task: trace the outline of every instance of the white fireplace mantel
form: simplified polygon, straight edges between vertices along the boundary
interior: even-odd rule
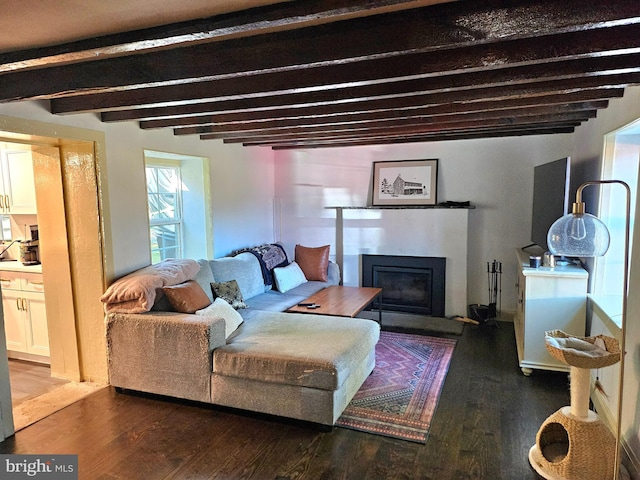
[[[467,312],[468,218],[470,208],[362,207],[326,207],[336,210],[336,262],[340,266],[344,285],[359,286],[361,275],[361,264],[360,255],[365,254],[446,257],[445,303],[445,312],[446,316],[459,315],[465,316]]]

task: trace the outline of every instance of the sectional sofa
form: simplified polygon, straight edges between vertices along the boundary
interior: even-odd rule
[[[204,402],[328,425],[333,425],[375,366],[375,346],[379,338],[379,325],[372,320],[289,313],[284,311],[326,286],[339,283],[340,273],[336,264],[327,262],[320,280],[301,277],[297,261],[270,270],[274,275],[273,285],[266,285],[264,264],[253,253],[245,252],[234,256],[210,260],[173,260],[144,268],[122,278],[109,287],[102,299],[105,303],[109,374],[110,383],[115,387]],[[216,297],[215,287],[237,283],[239,298],[223,301]],[[197,297],[200,308],[193,313],[172,312],[171,305],[194,301],[192,297]],[[230,306],[236,299],[246,308],[235,309]]]

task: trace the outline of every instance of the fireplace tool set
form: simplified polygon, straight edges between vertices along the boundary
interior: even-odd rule
[[[495,322],[501,310],[502,270],[502,263],[499,261],[493,260],[493,262],[487,262],[487,272],[488,282],[489,300],[487,316],[487,322],[491,322],[495,324]]]
[[[502,263],[494,259],[493,262],[487,262],[487,272],[489,295],[489,304],[485,305],[473,304],[469,305],[469,318],[476,324],[482,323],[483,324],[491,323],[493,325],[498,326],[496,320],[500,313],[501,309],[502,272]]]

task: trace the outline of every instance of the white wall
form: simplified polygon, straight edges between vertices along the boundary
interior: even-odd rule
[[[108,193],[113,247],[114,273],[117,277],[150,263],[143,153],[144,149],[173,153],[205,157],[209,158],[212,190],[212,206],[214,229],[214,256],[223,256],[240,247],[264,242],[273,241],[273,155],[270,149],[246,148],[236,145],[225,145],[220,141],[202,141],[196,136],[174,136],[169,129],[147,131],[141,130],[136,122],[128,122],[109,124],[101,122],[96,115],[90,114],[59,116],[51,115],[46,104],[41,101],[0,105],[0,115],[89,129],[105,132],[107,165]]]
[[[334,243],[334,210],[325,210],[325,206],[361,206],[370,203],[373,161],[439,158],[437,201],[470,201],[476,208],[469,212],[468,279],[468,296],[466,303],[488,303],[487,263],[496,260],[503,262],[502,295],[502,308],[506,311],[515,311],[515,285],[517,269],[514,250],[529,245],[533,187],[533,166],[570,155],[572,146],[571,135],[553,135],[380,146],[276,151],[275,156],[275,190],[280,208],[279,223],[275,233],[288,245],[296,242],[317,245]],[[405,225],[406,231],[410,231],[411,225]]]
[[[628,323],[626,346],[627,352],[624,381],[622,430],[629,448],[633,451],[636,471],[640,469],[640,410],[637,403],[640,398],[640,321],[640,296],[636,293],[640,291],[640,248],[636,248],[631,259],[631,269],[627,315]],[[616,130],[640,118],[640,87],[629,87],[623,98],[612,100],[607,110],[599,111],[598,116],[577,129],[574,136],[574,149],[573,158],[578,162],[592,165],[590,171],[595,175],[590,178],[597,179],[603,150],[604,136],[611,131]],[[640,222],[635,221],[634,245],[640,245]],[[616,370],[612,369],[610,373],[617,376]],[[602,332],[593,330],[594,335]],[[636,205],[636,212],[640,211]]]
[[[438,200],[470,200],[476,208],[469,215],[468,303],[488,303],[486,264],[494,259],[504,262],[502,305],[504,310],[515,311],[515,256],[512,250],[529,244],[533,166],[571,154],[571,135],[523,137],[366,147],[281,151],[275,153],[268,149],[225,144],[219,141],[200,141],[197,136],[174,136],[170,130],[141,131],[135,122],[104,124],[93,114],[59,116],[51,115],[44,101],[0,105],[0,114],[105,132],[108,186],[115,277],[148,263],[143,149],[206,157],[210,158],[214,236],[214,256],[223,256],[240,247],[281,239],[290,244],[333,244],[335,237],[335,212],[323,208],[332,205],[365,205],[369,202],[372,161],[439,158]]]

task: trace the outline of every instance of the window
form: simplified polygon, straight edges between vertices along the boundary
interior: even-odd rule
[[[179,165],[156,165],[147,163],[145,167],[146,173],[148,208],[150,227],[151,250],[152,264],[168,258],[182,258],[182,217],[181,178]]]
[[[213,258],[213,237],[212,206],[210,190],[209,158],[164,152],[145,150],[144,155],[147,185],[151,254],[152,263],[156,263],[166,258]]]
[[[0,215],[0,241],[4,242],[12,240],[12,232],[11,227],[10,216],[6,215]]]
[[[609,230],[611,238],[611,242],[608,252],[597,260],[593,293],[599,295],[620,297],[620,307],[623,293],[624,246],[626,214],[625,210],[626,200],[626,191],[622,186],[614,184],[600,186],[600,200],[599,217],[605,224]],[[603,162],[602,179],[610,179],[621,180],[627,183],[631,189],[630,236],[630,255],[632,248],[632,238],[635,214],[636,196],[638,185],[638,174],[640,155],[640,120],[631,124],[606,136]]]

